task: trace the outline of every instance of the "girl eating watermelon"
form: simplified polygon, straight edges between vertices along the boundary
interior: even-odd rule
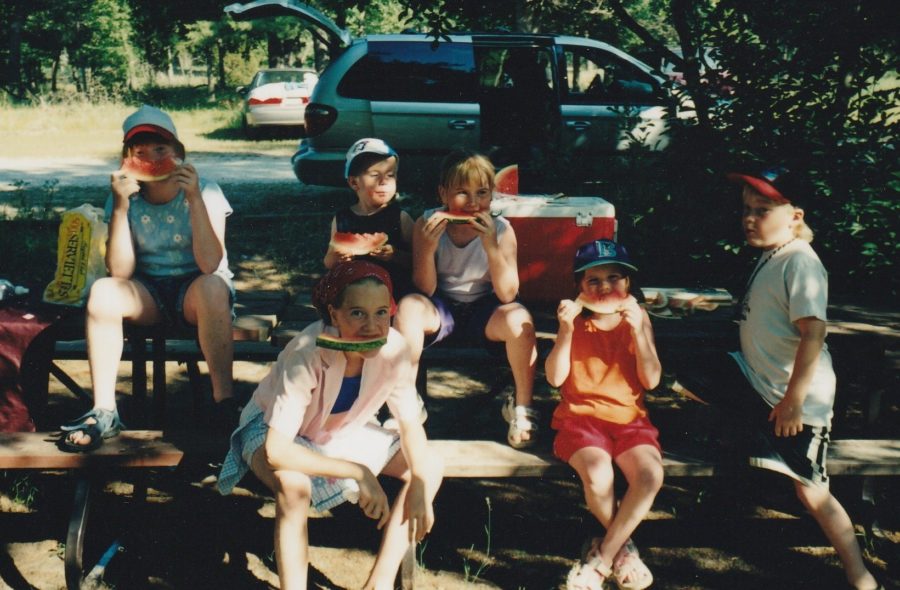
[[[350,499],[383,530],[383,540],[365,588],[391,588],[404,554],[413,540],[419,541],[431,530],[434,520],[432,502],[442,479],[441,459],[428,453],[425,431],[420,422],[415,389],[409,378],[409,350],[403,337],[389,326],[395,306],[390,276],[384,268],[367,261],[355,260],[339,264],[324,275],[313,292],[313,303],[323,319],[311,325],[287,344],[268,376],[260,384],[243,412],[218,480],[219,492],[227,495],[250,469],[276,496],[275,553],[281,589],[306,588],[309,557],[306,525],[311,505],[318,511],[332,508]],[[382,473],[401,479],[405,483],[391,508],[376,475]],[[372,420],[385,402],[398,421],[399,431],[381,428]]]
[[[505,353],[513,375],[515,394],[508,397],[500,410],[508,426],[507,440],[512,447],[520,448],[535,444],[538,415],[532,408],[534,372],[537,355],[534,322],[529,312],[517,299],[519,284],[516,235],[508,219],[492,216],[490,207],[494,188],[494,166],[486,156],[459,148],[446,156],[442,164],[438,190],[442,207],[425,211],[415,224],[413,235],[413,281],[419,291],[402,298],[395,326],[407,338],[413,353],[413,369],[417,370],[424,346],[450,339],[485,346],[490,352]]]
[[[650,422],[644,400],[645,391],[657,387],[661,376],[661,367],[648,314],[630,293],[632,273],[636,271],[624,247],[610,240],[596,240],[578,248],[574,264],[575,280],[580,292],[575,300],[561,300],[557,312],[559,327],[555,344],[545,362],[546,377],[551,386],[560,388],[561,400],[553,415],[552,427],[558,431],[553,447],[555,455],[572,466],[582,480],[586,502],[590,511],[605,529],[605,536],[590,540],[582,560],[570,571],[567,584],[569,590],[601,589],[605,581],[614,579],[618,587],[639,590],[651,585],[653,577],[629,537],[650,509],[663,481],[662,459],[657,430]],[[628,482],[628,489],[618,504],[614,492],[614,464],[618,466]]]
[[[225,219],[233,211],[217,183],[201,180],[196,169],[185,161],[185,149],[168,114],[146,104],[125,119],[121,169],[111,174],[111,193],[106,205],[109,232],[106,260],[109,276],[96,281],[91,288],[86,311],[86,338],[95,405],[89,412],[62,427],[61,449],[77,453],[99,448],[103,439],[117,434],[122,427],[116,404],[116,376],[123,348],[123,320],[142,325],[156,324],[197,326],[199,342],[211,375],[216,422],[230,432],[239,417],[232,393],[232,308],[234,293],[225,247]]]

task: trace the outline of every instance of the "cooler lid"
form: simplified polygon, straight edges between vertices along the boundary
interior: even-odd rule
[[[595,218],[615,218],[615,208],[611,203],[600,197],[594,196],[564,196],[542,195],[517,195],[500,197],[494,196],[491,207],[492,211],[508,217],[570,218],[589,215]]]

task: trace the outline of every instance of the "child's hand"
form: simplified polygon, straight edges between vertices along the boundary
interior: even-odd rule
[[[424,482],[416,478],[411,481],[404,506],[404,521],[408,522],[409,528],[409,540],[419,542],[431,531],[435,518],[432,504],[427,501]]]
[[[484,247],[497,246],[497,231],[494,219],[491,215],[490,210],[483,210],[475,213],[476,219],[470,222],[471,227],[475,228],[478,233]]]
[[[420,234],[422,239],[421,245],[427,254],[432,255],[437,251],[439,240],[446,230],[447,222],[446,218],[439,215],[433,215],[424,221],[426,222],[422,225]]]
[[[775,423],[775,435],[779,437],[795,436],[803,430],[802,415],[802,404],[798,404],[786,397],[774,406],[769,415],[768,420]]]
[[[644,319],[644,311],[633,296],[628,296],[622,304],[622,309],[621,314],[623,318],[630,326],[633,333],[638,333],[641,329]]]
[[[582,304],[576,301],[566,299],[561,300],[557,310],[557,316],[560,328],[564,327],[570,330],[574,329],[574,319],[580,314],[583,309]]]
[[[202,198],[199,185],[199,176],[195,168],[190,163],[185,163],[177,168],[170,178],[174,182],[179,185],[180,188],[184,190],[185,199],[189,202]]]
[[[137,180],[130,176],[122,170],[118,170],[111,175],[111,189],[114,196],[114,206],[127,208],[129,204],[129,198],[140,191],[140,186]]]
[[[387,523],[390,516],[390,507],[386,495],[372,471],[363,466],[364,474],[363,478],[358,481],[359,489],[359,506],[366,516],[372,519],[379,521],[377,527],[379,530]]]
[[[376,259],[384,261],[390,261],[394,257],[395,251],[392,245],[386,244],[381,247],[370,252],[369,255]]]

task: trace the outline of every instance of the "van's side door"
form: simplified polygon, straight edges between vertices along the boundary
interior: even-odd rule
[[[564,145],[575,157],[610,153],[627,149],[637,142],[652,150],[662,149],[668,144],[667,105],[660,82],[636,64],[608,49],[601,47],[597,46],[569,44],[561,45],[561,67],[565,73],[561,99],[561,110],[563,122]]]

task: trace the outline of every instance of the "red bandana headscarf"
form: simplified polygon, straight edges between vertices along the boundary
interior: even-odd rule
[[[350,261],[341,263],[329,270],[315,285],[312,296],[312,302],[320,315],[326,322],[330,324],[328,306],[333,305],[348,286],[365,278],[373,278],[385,285],[392,294],[393,287],[391,278],[387,270],[376,264],[363,260],[354,259]],[[390,302],[390,312],[393,316],[396,311],[396,304],[391,294]]]

